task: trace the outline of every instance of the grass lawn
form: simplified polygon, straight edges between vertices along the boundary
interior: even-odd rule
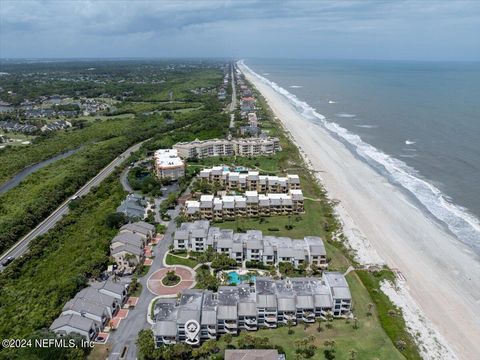
[[[169,265],[183,265],[192,268],[194,268],[198,263],[197,261],[191,258],[186,259],[171,254],[167,254],[166,260],[166,264]]]
[[[8,146],[6,145],[15,146],[23,146],[28,145],[22,143],[27,141],[30,142],[37,136],[28,135],[21,133],[13,133],[9,132],[7,133],[3,131],[0,130],[0,135],[4,135],[10,139],[11,140],[5,143],[0,143],[0,146]]]
[[[96,344],[91,351],[87,358],[87,360],[103,360],[108,358],[109,352],[109,345],[107,344]]]

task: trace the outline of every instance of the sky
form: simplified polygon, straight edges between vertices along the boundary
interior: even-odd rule
[[[0,58],[95,58],[192,57],[359,59],[480,61],[480,1],[430,0],[340,0],[334,1],[270,0],[205,0],[175,1],[161,0],[153,1],[131,0],[90,1],[76,0],[51,1],[43,0],[0,0]]]

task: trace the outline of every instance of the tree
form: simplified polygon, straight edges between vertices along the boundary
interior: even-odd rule
[[[333,328],[333,315],[331,311],[329,311],[328,313],[327,311],[326,318],[327,320],[326,327],[329,329]]]
[[[173,252],[174,248],[174,244],[172,242],[168,247],[169,251],[172,252]]]
[[[113,229],[119,228],[127,222],[127,218],[125,214],[117,212],[107,215],[105,222],[106,226]]]
[[[355,316],[353,320],[354,320],[353,330],[354,329],[356,330],[359,329],[359,325],[358,318],[356,317]]]
[[[350,360],[356,360],[358,352],[353,349],[352,348],[349,352]]]
[[[293,329],[292,331],[293,322],[292,320],[288,320],[287,323],[288,330],[288,334],[290,335],[294,333]]]
[[[317,332],[319,332],[323,331],[323,329],[322,324],[323,320],[320,316],[318,319],[317,317],[317,324],[318,324],[317,328]]]
[[[279,265],[279,270],[282,275],[287,275],[285,276],[293,275],[295,271],[294,265],[289,262],[280,262]]]
[[[324,355],[327,360],[331,360],[335,359],[335,351],[336,353],[335,346],[335,341],[333,340],[328,340],[324,342],[324,345],[328,348],[324,349]]]

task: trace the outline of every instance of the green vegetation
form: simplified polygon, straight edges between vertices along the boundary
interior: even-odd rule
[[[357,271],[359,277],[367,289],[375,305],[382,326],[388,335],[394,342],[397,347],[402,349],[403,355],[408,359],[421,359],[414,341],[411,335],[406,330],[406,326],[401,311],[395,307],[384,293],[380,289],[380,284],[381,280],[394,281],[395,277],[391,271],[383,270],[371,273],[367,271]]]
[[[180,282],[181,278],[173,271],[167,271],[167,272],[166,276],[162,278],[162,284],[166,286],[172,286],[176,285]]]
[[[128,172],[128,181],[133,190],[138,191],[145,195],[148,195],[157,197],[162,195],[161,188],[161,182],[155,175],[152,170],[149,170],[145,167],[141,166],[135,167]]]
[[[195,260],[195,258],[186,258],[178,256],[175,254],[168,253],[166,257],[166,264],[169,265],[181,265],[193,268],[197,265],[198,265],[198,261]]]
[[[181,110],[190,109],[188,110],[200,109],[204,104],[197,102],[132,102],[128,101],[120,104],[114,114],[123,113],[135,113],[137,114],[145,112],[149,112],[153,111],[157,112]]]
[[[106,269],[109,259],[109,245],[112,238],[117,233],[117,229],[111,229],[105,225],[105,217],[114,211],[119,202],[124,198],[124,193],[117,179],[118,172],[111,176],[79,202],[78,206],[74,209],[51,230],[31,243],[30,251],[13,263],[0,274],[0,337],[5,338],[15,337],[20,338],[27,336],[36,330],[49,327],[54,318],[58,316],[64,304],[86,285],[88,277],[99,277],[102,270]]]
[[[115,120],[129,123],[124,125],[124,129],[116,129],[117,136],[101,142],[85,145],[80,151],[66,159],[58,161],[30,175],[18,186],[0,197],[0,252],[4,251],[23,235],[35,226],[112,160],[131,145],[153,136],[153,140],[145,145],[144,152],[154,149],[151,143],[155,143],[161,138],[167,138],[172,134],[179,139],[189,133],[185,130],[174,130],[186,128],[200,132],[204,129],[211,129],[223,122],[214,123],[215,120],[224,118],[217,114],[218,108],[215,102],[208,107],[198,111],[175,115],[176,121],[172,124],[166,124],[162,121],[158,122],[159,116],[143,116],[135,120]],[[140,187],[155,194],[159,191],[154,189],[153,183],[157,184],[156,180],[152,177],[150,181]],[[189,177],[181,182],[181,191],[185,190],[191,171]],[[162,207],[168,206],[171,202],[169,198]],[[173,200],[179,195],[175,193]]]

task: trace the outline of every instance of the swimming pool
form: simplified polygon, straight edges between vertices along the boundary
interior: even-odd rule
[[[242,283],[251,282],[251,281],[255,282],[256,277],[255,276],[245,275],[240,275],[235,271],[233,271],[228,273],[229,284],[234,285],[238,285]]]

